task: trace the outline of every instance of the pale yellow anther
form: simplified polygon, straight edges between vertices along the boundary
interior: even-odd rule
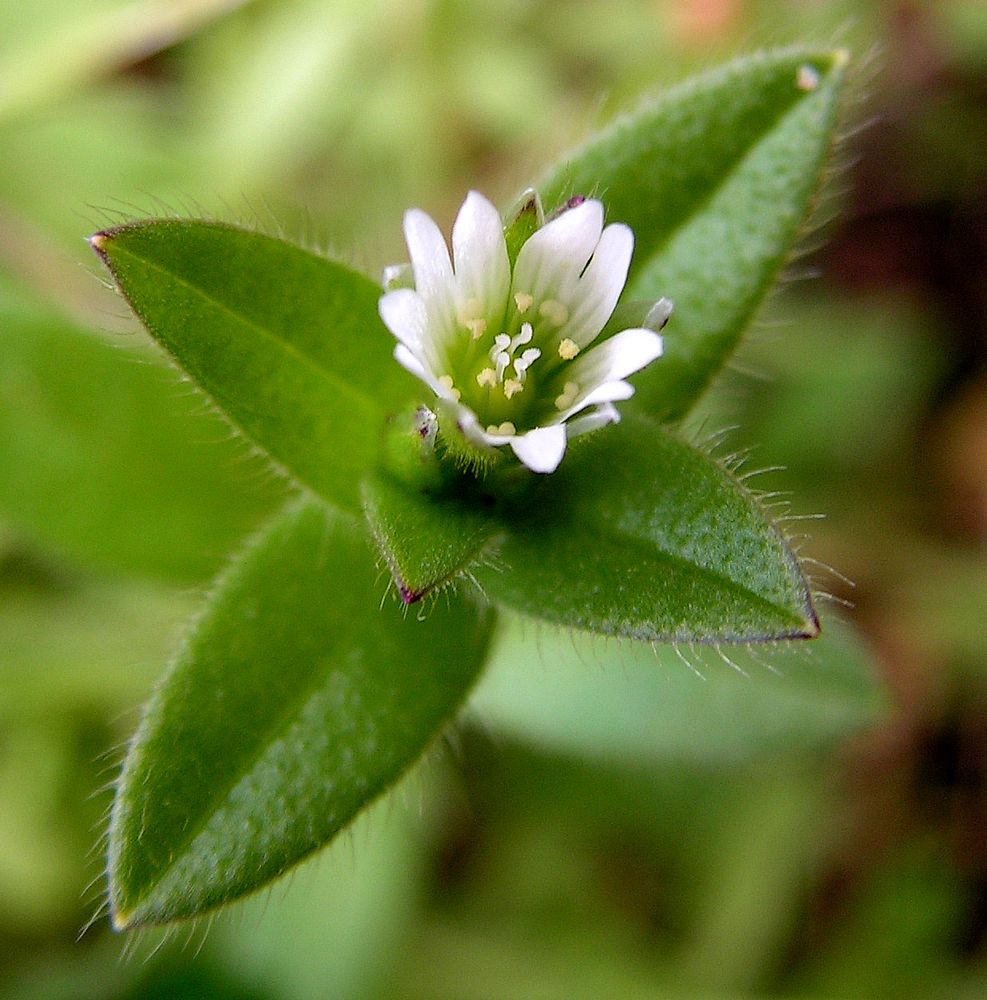
[[[523,383],[516,379],[506,379],[503,385],[503,390],[505,397],[509,400],[515,395],[523,391]]]
[[[538,312],[551,323],[556,326],[561,326],[569,319],[569,311],[563,303],[553,299],[547,299],[540,304]]]
[[[483,319],[475,319],[463,324],[470,330],[473,341],[477,341],[483,337],[487,327],[487,321]]]
[[[516,426],[511,422],[507,421],[499,425],[493,424],[487,426],[486,431],[488,435],[505,436],[514,436],[516,433]]]
[[[569,338],[563,338],[559,344],[558,349],[558,353],[561,359],[566,360],[571,360],[579,354],[580,350],[579,345]]]
[[[486,367],[476,377],[476,381],[480,387],[494,387],[497,383],[497,376],[494,368]]]
[[[449,374],[441,376],[438,380],[439,384],[448,391],[451,396],[455,401],[459,401],[461,394],[459,390],[454,387],[454,380]]]
[[[471,298],[461,303],[457,311],[457,320],[461,326],[469,326],[471,321],[475,320],[482,309],[482,304],[478,298]]]
[[[531,294],[523,292],[519,292],[514,295],[515,303],[519,312],[523,314],[529,309],[533,302],[533,297]]]
[[[562,411],[567,409],[572,406],[579,391],[579,385],[575,382],[570,381],[565,383],[563,391],[555,400],[555,405],[558,410]]]

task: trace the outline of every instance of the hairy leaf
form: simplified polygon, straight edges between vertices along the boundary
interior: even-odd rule
[[[667,330],[665,356],[634,379],[639,392],[632,406],[666,419],[680,418],[693,404],[728,357],[784,264],[818,189],[833,137],[847,61],[846,52],[791,49],[748,56],[669,90],[604,128],[562,161],[539,186],[547,208],[574,194],[598,194],[605,202],[610,220],[628,223],[635,232],[635,252],[624,298],[630,300],[667,297],[675,302],[675,314]]]
[[[125,927],[189,917],[230,901],[266,883],[333,837],[415,760],[457,709],[483,662],[491,617],[465,597],[447,596],[416,619],[393,601],[380,604],[380,584],[365,536],[353,522],[312,502],[290,506],[227,572],[154,697],[128,754],[113,810],[110,834],[110,897],[115,925]]]
[[[150,332],[239,428],[301,482],[328,500],[352,511],[359,511],[359,479],[376,458],[385,414],[407,396],[414,383],[392,359],[393,340],[377,316],[378,285],[351,269],[271,237],[212,222],[166,220],[132,224],[98,233],[91,241],[127,300]]]
[[[510,534],[498,552],[498,565],[476,568],[476,576],[490,598],[531,616],[600,633],[657,641],[743,642],[816,636],[818,625],[803,575],[782,534],[766,520],[748,491],[715,461],[648,420],[630,418],[577,444],[559,470],[513,510]]]

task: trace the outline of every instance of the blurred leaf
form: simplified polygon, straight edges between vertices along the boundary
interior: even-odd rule
[[[257,524],[283,490],[263,478],[221,420],[207,412],[202,399],[177,386],[174,376],[143,353],[129,352],[50,315],[32,309],[6,313],[0,355],[0,513],[18,529],[87,563],[184,581],[204,579],[218,568],[231,547]]]
[[[393,603],[380,608],[379,587],[367,541],[355,525],[317,504],[291,506],[230,568],[156,694],[128,754],[110,825],[110,901],[117,927],[164,922],[198,914],[239,897],[271,880],[333,837],[421,754],[462,700],[483,661],[490,617],[463,599],[436,602],[423,621],[403,615]]]
[[[258,895],[240,904],[233,920],[215,922],[208,940],[238,977],[267,986],[270,995],[287,1000],[311,1000],[314,996],[343,1000],[376,997],[405,934],[418,892],[424,849],[420,818],[390,798],[359,815],[344,842],[338,842],[293,872],[290,883],[274,893]]]
[[[380,287],[352,270],[277,239],[214,222],[160,221],[129,225],[97,234],[91,241],[135,312],[153,335],[240,428],[301,482],[332,502],[359,512],[358,481],[375,459],[387,409],[404,399],[410,379],[392,360],[392,340],[376,314]]]
[[[868,657],[848,629],[827,621],[821,637],[811,644],[781,644],[746,650],[729,649],[730,663],[715,649],[694,645],[679,650],[552,630],[513,617],[499,632],[485,676],[469,701],[472,710],[490,728],[550,749],[587,757],[648,764],[676,762],[733,763],[755,756],[825,747],[878,720],[885,702]]]
[[[93,709],[99,717],[114,715],[144,698],[182,620],[187,617],[193,605],[189,597],[147,586],[93,581],[69,581],[53,589],[15,586],[8,572],[0,582],[0,723],[15,719],[43,719],[62,713]]]
[[[556,474],[544,479],[509,516],[509,535],[497,554],[497,566],[475,567],[475,575],[491,599],[530,616],[601,633],[657,641],[747,641],[812,637],[819,631],[806,584],[796,559],[778,530],[767,521],[751,495],[731,475],[703,453],[642,418],[631,418],[578,444]]]
[[[178,3],[168,0],[141,0],[137,3],[118,0],[97,0],[85,4],[61,1],[45,12],[32,2],[29,8],[32,14],[12,37],[21,42],[20,49],[12,51],[8,45],[0,64],[0,116],[22,113],[41,103],[61,97],[105,74],[145,58],[162,48],[172,44],[210,20],[245,2],[241,0],[194,0]],[[24,41],[24,29],[41,37]]]
[[[628,300],[669,297],[677,308],[667,332],[665,357],[636,378],[635,407],[667,419],[679,418],[689,409],[725,361],[782,267],[818,188],[833,136],[847,60],[846,53],[794,49],[749,56],[678,86],[614,122],[564,159],[539,187],[547,208],[560,203],[570,194],[599,194],[606,202],[609,219],[628,223],[635,232],[635,253],[625,295]]]
[[[796,475],[816,471],[818,480],[844,490],[848,477],[901,475],[901,455],[916,432],[935,383],[942,376],[943,356],[926,325],[927,320],[904,302],[887,297],[839,297],[789,301],[772,316],[772,329],[760,331],[743,346],[741,366],[764,374],[764,383],[746,404],[740,427],[744,442],[755,443],[760,460],[794,468]],[[723,422],[738,420],[735,408]]]

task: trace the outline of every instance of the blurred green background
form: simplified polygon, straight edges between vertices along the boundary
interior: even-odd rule
[[[520,0],[38,0],[0,4],[0,996],[16,998],[321,998],[984,997],[987,989],[987,10],[981,0],[628,0],[525,3]],[[337,844],[270,891],[208,924],[126,940],[97,916],[101,895],[101,836],[114,772],[145,697],[214,569],[284,489],[157,357],[98,275],[83,238],[103,225],[137,215],[201,214],[241,221],[337,252],[371,273],[401,257],[400,213],[419,204],[447,226],[468,187],[504,203],[566,147],[639,94],[752,48],[798,41],[850,47],[857,68],[831,184],[785,283],[693,423],[697,437],[730,425],[720,453],[751,449],[747,468],[785,466],[754,481],[763,489],[790,491],[791,513],[827,516],[788,521],[829,611],[827,645],[800,651],[655,652],[509,623],[463,726]]]

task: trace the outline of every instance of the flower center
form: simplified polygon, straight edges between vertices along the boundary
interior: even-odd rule
[[[580,348],[572,339],[559,337],[559,329],[568,322],[570,314],[566,304],[550,297],[536,304],[534,296],[524,290],[513,293],[505,321],[483,314],[483,304],[473,299],[464,302],[457,312],[459,335],[450,352],[450,372],[439,380],[476,413],[481,423],[490,434],[509,433],[501,428],[524,428],[535,426],[548,410],[562,411],[572,405],[579,391],[577,382],[558,379],[559,370],[579,354]],[[542,389],[550,389],[551,396],[546,402]]]

